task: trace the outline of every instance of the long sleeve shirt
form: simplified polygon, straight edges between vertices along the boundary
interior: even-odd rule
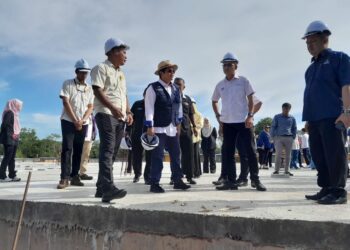
[[[282,136],[291,136],[296,139],[297,130],[296,121],[294,117],[290,115],[289,116],[285,116],[282,114],[277,114],[273,119],[270,132],[271,137]]]

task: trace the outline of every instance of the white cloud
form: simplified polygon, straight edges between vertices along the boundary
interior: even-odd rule
[[[9,89],[9,83],[6,81],[0,79],[0,91],[4,91]]]

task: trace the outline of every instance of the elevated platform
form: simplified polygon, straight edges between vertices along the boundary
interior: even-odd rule
[[[143,180],[136,184],[132,183],[132,175],[120,175],[121,163],[115,163],[114,177],[118,187],[126,189],[129,193],[126,197],[109,204],[101,203],[100,199],[94,198],[95,190],[95,182],[98,170],[97,163],[89,164],[89,173],[95,177],[93,181],[84,181],[85,187],[69,187],[63,191],[55,189],[59,179],[59,166],[48,163],[20,163],[18,175],[24,181],[17,183],[0,183],[0,250],[6,250],[11,248],[28,170],[28,166],[32,167],[32,176],[18,249],[128,249],[285,249],[350,249],[350,205],[324,206],[304,199],[304,195],[318,191],[316,184],[316,172],[308,169],[295,170],[292,178],[271,178],[272,170],[260,170],[261,181],[268,187],[268,192],[259,192],[249,187],[243,187],[236,191],[216,191],[211,182],[218,178],[218,174],[204,174],[189,191],[176,191],[168,184],[170,175],[169,166],[165,165],[162,183],[167,193],[161,194],[149,193],[149,186],[144,185]]]

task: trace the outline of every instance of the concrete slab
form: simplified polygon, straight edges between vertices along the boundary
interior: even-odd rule
[[[132,175],[121,175],[121,163],[115,163],[114,177],[118,187],[126,189],[129,193],[124,199],[117,200],[110,204],[101,203],[100,199],[94,198],[98,166],[94,163],[89,165],[89,173],[95,177],[93,181],[84,181],[85,187],[69,187],[64,190],[57,190],[56,186],[59,179],[59,166],[45,163],[23,163],[18,170],[18,175],[24,181],[16,183],[0,183],[0,207],[7,208],[0,211],[0,222],[12,228],[16,219],[15,211],[19,211],[19,202],[23,195],[28,166],[33,168],[32,180],[28,194],[28,208],[31,218],[24,218],[27,224],[34,223],[41,220],[57,222],[57,217],[51,217],[43,212],[43,217],[37,216],[37,211],[59,208],[62,212],[61,218],[67,213],[76,214],[72,207],[81,212],[83,208],[89,210],[83,214],[94,212],[93,216],[113,211],[123,217],[123,227],[117,229],[123,231],[161,235],[171,235],[175,237],[218,238],[222,237],[234,241],[246,241],[262,247],[281,247],[291,249],[346,249],[350,243],[345,234],[350,232],[350,205],[324,206],[304,199],[304,194],[311,194],[319,190],[316,184],[316,172],[308,169],[293,170],[294,176],[289,178],[271,178],[272,169],[268,170],[260,170],[261,181],[269,189],[265,192],[259,192],[249,187],[244,187],[234,191],[216,191],[211,182],[218,178],[218,174],[204,174],[189,191],[176,191],[169,185],[170,175],[169,167],[166,162],[161,183],[167,192],[163,194],[154,194],[149,192],[149,186],[144,185],[143,181],[136,184],[132,183]],[[82,225],[85,229],[90,227],[83,222],[87,219],[83,217],[78,220],[68,215],[76,225]],[[162,228],[155,224],[153,220],[158,220],[165,224]],[[184,228],[174,228],[171,224],[183,224]],[[338,241],[332,235],[335,229],[338,233]],[[110,223],[105,217],[101,218],[106,226]],[[324,237],[316,243],[314,239],[308,237]],[[104,229],[97,226],[90,229],[99,231]],[[240,249],[254,249],[252,248],[236,248]],[[337,248],[328,248],[333,246]]]

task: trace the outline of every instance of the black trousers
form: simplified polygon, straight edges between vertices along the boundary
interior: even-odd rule
[[[80,167],[82,151],[86,133],[87,125],[83,125],[83,129],[79,131],[75,129],[74,123],[61,119],[62,138],[62,142],[61,163],[61,179],[68,179],[71,177],[78,175]]]
[[[17,149],[17,145],[5,145],[4,143],[4,156],[1,163],[0,170],[0,177],[1,179],[5,179],[7,177],[6,172],[7,166],[8,168],[9,173],[8,177],[11,178],[12,178],[16,177],[15,164],[15,158]]]
[[[114,188],[113,173],[113,164],[117,156],[117,155],[121,140],[123,136],[125,123],[122,121],[118,120],[112,116],[104,113],[97,113],[95,117],[96,122],[99,132],[100,141],[99,154],[99,170],[97,184],[96,182],[97,189],[104,193]]]
[[[341,131],[335,128],[335,119],[327,119],[315,122],[309,122],[309,135],[311,154],[318,172],[318,177],[317,182],[320,187],[329,189],[336,194],[342,195],[346,192],[344,188],[346,184],[347,174],[347,154],[344,146],[346,137],[345,131]]]
[[[143,148],[140,140],[141,134],[137,134],[132,136],[132,152],[133,156],[132,159],[132,164],[135,176],[136,177],[140,177],[142,174],[142,166],[143,152],[145,151],[145,157],[146,163],[144,171],[144,178],[145,180],[149,180],[150,176],[151,156],[151,151],[148,151]]]
[[[303,156],[306,164],[309,165],[311,163],[311,159],[310,150],[309,148],[305,148],[303,149],[302,150]]]
[[[197,178],[201,176],[202,175],[201,166],[200,152],[199,145],[201,143],[197,142],[193,144],[194,152],[194,177]]]
[[[210,164],[210,169],[211,171],[215,171],[216,169],[215,149],[211,149],[207,150],[203,150],[203,172],[205,173],[209,173],[209,162]]]
[[[250,179],[253,181],[258,181],[259,179],[258,172],[259,174],[258,164],[256,155],[254,137],[253,130],[245,127],[245,123],[223,123],[223,135],[222,158],[222,172],[227,174],[229,181],[235,182],[237,177],[236,172],[236,167],[235,158],[234,158],[237,139],[239,135],[240,145],[240,151],[239,149],[240,158],[242,159],[247,158],[246,164],[247,163],[250,174]]]
[[[188,179],[192,179],[194,176],[194,150],[192,137],[192,133],[190,129],[186,130],[182,130],[180,134],[180,139],[181,159],[181,166],[183,173],[186,177]]]
[[[259,159],[259,164],[262,165],[267,165],[267,163],[268,151],[264,149],[260,148],[258,148],[257,151],[258,151]]]

